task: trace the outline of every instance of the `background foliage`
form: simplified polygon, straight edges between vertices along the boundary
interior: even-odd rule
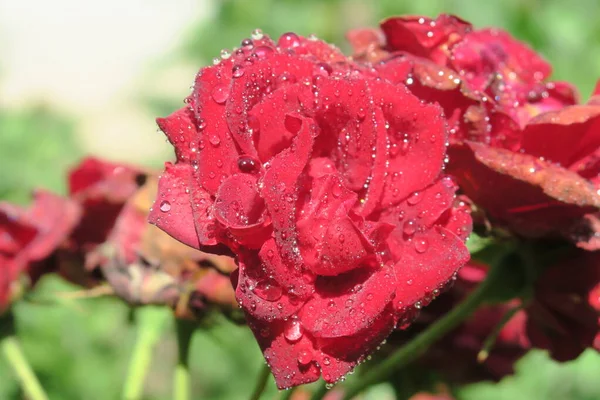
[[[148,68],[143,80],[168,79],[164,71],[178,64],[199,67],[218,55],[221,49],[234,47],[256,27],[275,37],[289,30],[306,35],[313,33],[346,49],[343,36],[347,29],[360,26],[374,25],[382,18],[397,14],[423,14],[433,16],[441,12],[455,13],[479,27],[492,25],[504,28],[545,55],[555,66],[555,78],[574,82],[586,99],[600,73],[600,26],[597,22],[600,6],[596,0],[565,1],[557,0],[506,0],[502,2],[475,2],[467,0],[384,1],[256,0],[247,2],[203,0],[209,16],[193,24],[175,47]],[[115,299],[72,299],[65,293],[77,289],[53,277],[43,279],[34,295],[16,306],[17,327],[27,354],[52,399],[71,400],[101,400],[118,398],[135,335],[134,312]],[[0,111],[0,200],[26,202],[32,189],[40,186],[64,193],[64,175],[69,167],[87,151],[78,136],[76,118],[45,103],[13,105],[10,99],[2,99]],[[248,397],[263,360],[249,330],[214,316],[210,326],[196,334],[193,345],[191,366],[194,379],[194,397],[200,399],[243,399]],[[541,351],[533,351],[517,364],[517,374],[495,385],[490,383],[473,384],[457,391],[458,399],[533,399],[590,400],[599,398],[600,355],[586,352],[576,361],[560,365],[553,362]],[[176,347],[170,323],[163,328],[163,339],[158,346],[146,389],[146,399],[168,399]],[[141,89],[134,100],[144,112],[142,116],[150,122],[155,115],[166,115],[180,106],[186,87],[175,93]],[[19,388],[5,365],[0,359],[0,399],[20,399]],[[380,399],[395,398],[390,385],[379,385],[366,394],[365,398]],[[147,166],[156,166],[160,156],[142,159]],[[59,302],[49,295],[56,292],[64,294]],[[265,399],[276,392],[272,382]],[[0,60],[0,88],[2,81],[2,60]],[[2,38],[0,45],[11,39]]]

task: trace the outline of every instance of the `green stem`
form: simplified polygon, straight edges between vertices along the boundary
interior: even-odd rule
[[[499,323],[495,327],[491,333],[485,340],[480,351],[478,352],[477,357],[477,361],[482,364],[487,359],[492,348],[495,344],[498,337],[503,328],[508,322],[522,307],[518,306],[511,309],[505,313]]]
[[[266,365],[264,365],[260,372],[253,392],[249,400],[259,400],[261,397],[265,389],[268,382],[268,379],[271,374],[270,368]]]
[[[497,263],[490,270],[486,278],[464,301],[409,342],[362,376],[361,379],[346,387],[343,399],[348,400],[373,384],[383,381],[400,368],[415,360],[427,350],[429,346],[453,329],[470,316],[485,300],[487,291],[493,286],[500,274],[502,263]],[[323,396],[313,396],[312,400],[320,400]]]
[[[8,363],[19,380],[26,397],[31,400],[48,400],[48,398],[24,355],[18,340],[14,334],[10,334],[0,338],[0,347]]]
[[[189,357],[192,338],[195,330],[195,326],[192,322],[183,320],[177,320],[176,325],[178,348],[178,362],[175,369],[174,376],[174,400],[187,400],[191,399],[191,377],[189,369]]]
[[[145,306],[134,311],[138,328],[138,333],[132,354],[122,395],[122,400],[138,400],[142,398],[145,379],[150,366],[153,352],[156,344],[159,340],[162,333],[169,314],[168,310],[153,306]]]

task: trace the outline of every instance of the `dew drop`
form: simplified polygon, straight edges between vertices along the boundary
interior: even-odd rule
[[[212,94],[213,99],[216,103],[221,104],[225,103],[229,97],[229,87],[223,84],[219,84],[214,87],[211,94]]]
[[[425,253],[429,246],[428,240],[424,238],[422,238],[417,240],[416,240],[414,244],[415,250],[419,253]]]
[[[284,331],[284,337],[290,342],[295,342],[301,339],[302,335],[303,335],[302,330],[300,323],[297,319],[292,319],[285,324]]]
[[[282,289],[279,285],[265,281],[261,281],[253,288],[253,292],[259,297],[263,299],[268,301],[273,302],[281,298],[283,293]]]
[[[241,65],[235,65],[232,69],[232,75],[234,78],[238,78],[243,76],[245,71],[244,72],[244,67]]]
[[[231,53],[226,49],[222,49],[220,53],[221,58],[225,60],[231,57]]]
[[[325,76],[329,76],[333,71],[332,67],[329,64],[325,63],[320,63],[316,65],[316,73],[319,75]]]
[[[413,235],[415,233],[417,229],[417,224],[415,220],[411,219],[410,219],[406,221],[405,222],[403,226],[403,233],[409,236]]]
[[[258,169],[258,163],[253,157],[247,156],[240,156],[237,161],[238,167],[239,168],[241,172],[248,173],[253,173],[257,171]]]
[[[169,212],[171,209],[171,205],[169,201],[164,200],[164,201],[161,202],[159,208],[162,212]]]
[[[274,52],[274,48],[267,46],[259,46],[254,49],[254,53],[259,59],[263,59],[267,58],[270,54]]]
[[[341,184],[337,183],[338,184],[334,184],[332,188],[332,194],[335,198],[339,198],[340,197],[342,193],[342,189]]]
[[[311,363],[313,358],[311,352],[307,351],[309,350],[304,350],[299,353],[298,359],[298,363],[302,365],[307,365]]]
[[[241,47],[248,50],[253,48],[253,43],[251,39],[243,39],[241,43]]]
[[[410,205],[415,205],[419,203],[421,201],[423,197],[421,193],[419,192],[414,192],[408,197],[407,202]]]
[[[292,48],[300,46],[301,42],[300,41],[300,37],[294,33],[290,32],[286,33],[284,33],[279,39],[277,45],[282,48]]]
[[[209,142],[215,147],[217,147],[219,146],[221,141],[218,135],[211,135],[209,138]]]
[[[254,29],[251,35],[252,39],[256,40],[260,40],[264,37],[263,33],[261,29]]]

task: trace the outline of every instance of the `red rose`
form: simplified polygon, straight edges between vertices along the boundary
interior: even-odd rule
[[[525,309],[526,317],[525,331],[530,341],[532,346],[548,350],[553,358],[559,361],[567,361],[577,358],[587,347],[593,347],[595,338],[600,334],[600,307],[598,303],[598,286],[600,282],[600,255],[596,252],[581,252],[577,254],[571,254],[559,263],[545,271],[536,284],[534,297]]]
[[[598,244],[593,240],[597,231],[591,214],[598,212],[600,205],[597,177],[600,172],[600,165],[597,161],[600,144],[600,107],[593,105],[575,105],[559,110],[542,113],[528,122],[523,129],[513,129],[514,144],[510,146],[493,145],[472,141],[457,143],[449,149],[450,160],[448,171],[455,176],[464,192],[476,203],[483,208],[491,219],[522,235],[533,237],[563,235],[589,249],[597,249]]]
[[[149,220],[179,240],[194,247],[222,251],[216,247],[225,245],[236,255],[240,265],[234,280],[237,298],[281,389],[322,378],[331,383],[341,378],[378,346],[398,324],[406,324],[416,311],[433,299],[469,257],[463,242],[470,231],[470,216],[466,205],[454,201],[455,184],[442,172],[448,135],[446,123],[439,106],[424,104],[403,86],[379,77],[376,71],[351,63],[336,49],[320,41],[306,39],[291,33],[283,35],[276,44],[261,34],[244,41],[232,56],[200,71],[186,107],[157,122],[176,149],[177,164],[167,163],[159,184],[159,193]]]
[[[473,30],[471,25],[452,16],[442,15],[435,20],[424,17],[405,17],[388,19],[381,24],[383,35],[380,39],[366,31],[353,33],[359,57],[365,60],[380,60],[373,68],[392,81],[410,83],[410,89],[423,100],[440,103],[451,123],[453,134],[450,139],[448,172],[456,177],[461,189],[485,211],[492,221],[525,236],[563,235],[580,242],[581,246],[592,249],[599,245],[589,242],[597,230],[588,214],[595,212],[600,205],[600,197],[592,180],[600,171],[600,163],[596,162],[600,139],[596,127],[600,120],[598,105],[574,106],[576,96],[572,87],[560,82],[545,83],[551,71],[551,66],[532,50],[503,31],[493,29]],[[375,42],[365,45],[369,37]]]
[[[0,203],[0,314],[7,308],[13,294],[13,286],[21,274],[27,274],[32,282],[35,282],[46,269],[44,262],[68,236],[74,227],[80,215],[80,210],[75,203],[45,191],[37,191],[34,196],[34,203],[27,209],[7,203]]]
[[[369,35],[370,30],[355,31],[348,35],[359,57],[371,61],[388,60],[395,57],[407,57],[417,64],[416,70],[404,78],[429,87],[432,81],[446,82],[444,90],[452,89],[452,81],[461,86],[462,94],[489,104],[482,108],[480,104],[471,107],[470,113],[477,111],[493,121],[495,112],[500,112],[509,116],[521,127],[531,118],[543,111],[548,111],[575,104],[577,94],[572,86],[563,82],[544,82],[551,75],[551,65],[526,45],[499,29],[488,29],[474,30],[471,24],[454,16],[442,14],[436,20],[426,17],[394,17],[381,22],[382,36]],[[465,115],[464,102],[448,101],[437,98],[449,117],[456,108],[463,108],[463,117],[469,119],[469,115]],[[430,63],[435,65],[425,77],[417,70],[425,68]],[[484,129],[479,134],[487,136]],[[447,93],[440,96],[447,97]]]

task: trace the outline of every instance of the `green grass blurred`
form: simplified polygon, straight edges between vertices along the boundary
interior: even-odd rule
[[[597,22],[600,4],[594,0],[565,1],[555,0],[506,0],[502,2],[476,2],[464,0],[396,1],[336,1],[308,0],[300,2],[290,0],[212,1],[215,17],[192,26],[176,52],[167,57],[194,63],[199,67],[218,55],[220,50],[236,46],[257,27],[274,37],[289,30],[306,35],[312,33],[346,48],[344,33],[347,29],[363,26],[373,26],[384,17],[401,14],[423,14],[433,16],[441,12],[455,13],[479,27],[494,25],[505,28],[546,56],[555,66],[555,78],[576,83],[585,99],[592,90],[600,70],[600,26]],[[26,353],[53,400],[113,400],[119,396],[136,333],[129,308],[116,299],[56,300],[53,294],[76,289],[54,277],[48,277],[41,282],[32,301],[18,303],[15,308],[18,329]],[[68,167],[81,157],[72,118],[42,105],[16,110],[0,110],[0,199],[26,203],[32,189],[40,186],[64,193],[64,177]],[[231,400],[248,398],[263,360],[249,330],[220,320],[215,325],[196,334],[192,350],[193,394],[196,399]],[[560,365],[550,361],[543,352],[533,352],[519,363],[517,375],[497,385],[486,383],[468,386],[460,391],[460,399],[557,399],[590,400],[600,398],[600,387],[596,382],[600,372],[600,357],[589,351],[576,361]],[[175,363],[176,346],[171,323],[165,330],[163,339],[157,347],[147,382],[144,398],[150,400],[171,399],[171,371]],[[4,362],[0,359],[0,400],[14,400],[23,398],[17,384]],[[172,99],[148,96],[139,100],[148,109],[148,117],[167,114],[182,105]],[[390,386],[375,387],[368,395],[369,399],[393,398]],[[272,398],[276,389],[271,381],[266,398]]]

